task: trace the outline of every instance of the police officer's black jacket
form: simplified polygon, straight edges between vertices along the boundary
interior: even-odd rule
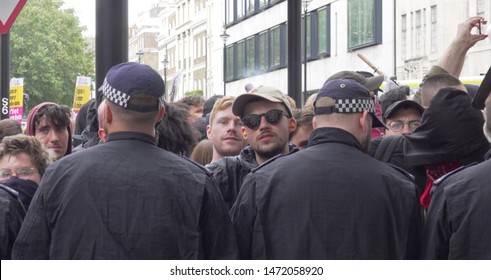
[[[225,157],[206,165],[206,168],[213,173],[213,176],[217,182],[225,203],[230,210],[235,201],[245,177],[249,174],[252,169],[258,167],[258,165],[255,159],[255,154],[253,149],[249,145],[242,150],[238,156]],[[299,150],[294,145],[290,145],[289,148],[290,154]]]
[[[424,242],[422,257],[426,259],[484,259],[491,260],[491,225],[490,221],[491,207],[491,160],[489,159],[479,164],[458,170],[438,180],[435,185],[425,227]]]
[[[362,152],[359,142],[349,132],[335,128],[317,128],[312,132],[307,149],[275,159],[254,170],[245,179],[236,202],[231,210],[232,219],[238,235],[241,258],[250,259],[394,259],[417,258],[422,229],[422,212],[417,199],[417,190],[409,175],[375,159]]]
[[[237,246],[235,234],[226,208],[211,174],[197,164],[157,147],[154,139],[149,135],[133,132],[118,132],[109,134],[107,142],[62,158],[48,168],[34,197],[13,249],[13,258],[24,259],[220,259],[237,257]]]

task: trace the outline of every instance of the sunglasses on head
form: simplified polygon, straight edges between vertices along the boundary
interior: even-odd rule
[[[243,124],[247,127],[251,129],[257,129],[260,125],[262,117],[263,116],[264,116],[267,122],[273,125],[277,124],[281,119],[283,115],[288,116],[284,111],[276,109],[274,109],[262,114],[255,114],[244,116],[242,119]]]

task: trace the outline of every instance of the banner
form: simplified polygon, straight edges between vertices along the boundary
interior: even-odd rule
[[[181,76],[182,71],[178,71],[174,76],[172,80],[171,89],[169,95],[169,102],[174,102],[174,100],[176,96]]]
[[[12,78],[10,82],[10,119],[12,119],[16,120],[20,123],[22,122],[23,114],[24,99],[23,78]]]
[[[74,100],[72,108],[73,113],[73,117],[77,117],[76,116],[80,110],[80,109],[84,104],[90,100],[90,99],[91,77],[77,76],[75,91]]]

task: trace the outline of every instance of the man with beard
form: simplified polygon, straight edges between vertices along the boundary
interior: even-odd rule
[[[313,122],[314,130],[310,136],[307,148],[297,153],[275,158],[256,169],[245,179],[236,202],[230,211],[239,241],[239,250],[243,259],[398,259],[417,258],[422,228],[422,213],[417,200],[417,190],[409,175],[371,157],[367,153],[370,143],[372,127],[383,127],[382,123],[375,115],[375,105],[367,88],[350,79],[338,79],[326,83],[319,91],[314,104],[315,116]]]
[[[286,154],[293,150],[293,146],[289,146],[289,133],[296,129],[296,122],[292,115],[292,111],[288,101],[284,94],[276,88],[260,86],[254,93],[242,94],[236,98],[232,106],[232,112],[241,118],[243,123],[242,134],[250,145],[242,150],[238,156],[232,157],[225,157],[206,166],[213,174],[218,183],[224,200],[230,209],[236,199],[245,176],[250,173],[251,169],[255,168],[271,158],[281,154]]]
[[[241,132],[242,126],[243,126],[242,121],[239,117],[234,115],[232,111],[232,105],[235,99],[235,96],[226,96],[216,101],[209,117],[209,125],[206,126],[207,136],[213,143],[213,155],[212,162],[227,156],[234,156],[239,155],[240,151],[246,146],[246,142]]]

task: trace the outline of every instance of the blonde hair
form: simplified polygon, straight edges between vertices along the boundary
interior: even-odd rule
[[[317,96],[317,93],[313,93],[315,94],[310,95],[307,99],[304,106],[304,109],[310,110],[314,111],[314,103]]]
[[[211,128],[213,121],[213,120],[217,112],[222,111],[233,105],[235,98],[234,96],[226,96],[217,100],[214,105],[209,117],[209,124]]]
[[[192,153],[190,157],[190,159],[203,166],[207,164],[212,163],[211,162],[213,158],[213,143],[212,141],[208,139],[204,139],[197,144]]]
[[[297,108],[297,107],[296,103],[294,99],[288,95],[285,95],[285,96],[289,103],[290,107],[292,110]]]

